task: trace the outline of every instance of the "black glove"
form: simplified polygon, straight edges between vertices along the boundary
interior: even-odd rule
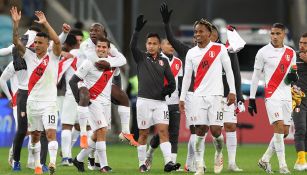
[[[257,115],[257,109],[255,99],[249,99],[248,111],[252,117],[253,115],[254,117],[254,111]]]
[[[169,12],[168,7],[166,3],[167,2],[163,2],[160,7],[160,12],[162,16],[163,20],[163,21],[165,24],[169,23],[170,17],[173,11],[172,8]]]
[[[286,81],[284,82],[289,82],[285,84],[287,84],[290,83],[288,84],[295,83],[298,79],[298,77],[296,72],[292,72],[288,73],[286,77]]]
[[[144,15],[139,15],[137,18],[135,30],[136,31],[138,32],[141,31],[141,30],[147,22],[147,20],[144,20]]]

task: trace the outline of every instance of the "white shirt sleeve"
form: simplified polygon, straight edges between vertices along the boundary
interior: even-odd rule
[[[296,53],[293,49],[294,54],[291,62],[291,65],[296,65],[296,59],[297,61]]]
[[[11,62],[5,69],[2,74],[0,78],[0,86],[3,91],[9,100],[13,99],[12,98],[12,97],[7,84],[7,81],[13,77],[15,73],[15,68],[14,70],[13,62]]]
[[[127,61],[126,60],[125,56],[117,50],[118,49],[114,47],[116,46],[112,47],[114,45],[111,45],[110,52],[111,56],[116,58],[112,59],[105,60],[110,63],[110,67],[119,67],[125,65]]]
[[[230,58],[228,54],[227,50],[225,46],[222,46],[221,51],[221,59],[222,65],[225,71],[226,75],[227,82],[229,86],[230,93],[236,94],[235,84],[233,70],[232,70]]]
[[[58,36],[61,44],[63,45],[68,35],[68,33],[65,33],[63,32]],[[51,52],[52,50],[52,48],[54,43],[51,39],[48,49],[48,52]]]
[[[178,76],[181,77],[183,76],[183,65],[181,61],[179,62],[181,62],[181,66],[179,71]]]
[[[191,81],[191,80],[193,69],[192,59],[190,55],[190,50],[189,50],[186,56],[185,68],[185,72],[182,83],[182,87],[181,92],[180,101],[185,101],[186,95],[188,91]]]
[[[118,68],[116,68],[114,74],[114,76],[116,76],[120,75],[120,69]]]
[[[0,51],[0,56],[7,56],[11,54],[12,54],[12,50],[14,46],[14,44],[11,45],[6,48],[1,48]]]
[[[258,69],[262,71],[264,66],[264,61],[263,54],[261,50],[260,49],[257,53],[255,58],[254,69]]]
[[[256,94],[259,80],[261,75],[261,71],[262,70],[258,69],[255,68],[253,73],[250,87],[250,99],[255,99]]]
[[[81,79],[83,80],[91,69],[93,69],[93,66],[90,65],[92,64],[89,60],[85,60],[82,64],[78,69],[75,74],[76,75]]]

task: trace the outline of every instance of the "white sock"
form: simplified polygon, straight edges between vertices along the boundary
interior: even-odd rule
[[[28,148],[28,157],[27,164],[30,164],[35,162],[34,158],[33,151],[31,151],[31,137],[29,134]]]
[[[188,167],[192,166],[193,161],[195,157],[193,156],[195,155],[194,152],[194,146],[195,142],[196,134],[191,134],[190,137],[188,144],[188,148],[187,155],[186,164]]]
[[[263,155],[262,157],[262,161],[266,162],[270,162],[270,160],[275,151],[274,140],[274,136],[273,136],[268,147],[266,151]]]
[[[196,134],[194,146],[195,158],[196,163],[197,167],[197,168],[202,167],[203,167],[204,163],[203,156],[205,147],[204,146],[204,137],[202,136],[197,136]]]
[[[140,166],[145,164],[146,156],[146,149],[147,145],[139,145],[137,148],[138,154],[139,164],[139,168]]]
[[[223,148],[224,140],[223,134],[221,134],[221,135],[216,138],[217,137],[213,137],[213,141],[215,148],[217,152],[217,153],[221,153]]]
[[[171,156],[171,161],[174,163],[176,163],[177,155],[177,153],[172,153]]]
[[[232,132],[226,132],[226,144],[228,155],[228,164],[231,165],[235,165],[236,163],[236,157],[237,141],[237,136],[236,131]]]
[[[108,166],[108,164],[106,152],[106,142],[104,141],[99,141],[101,142],[96,142],[96,151],[99,158],[100,167],[102,168],[106,166]]]
[[[274,143],[275,149],[279,163],[279,167],[281,168],[282,167],[287,166],[285,158],[285,151],[284,138],[284,134],[282,134],[274,133]]]
[[[86,127],[87,125],[87,121],[90,115],[89,109],[88,107],[78,106],[77,109],[77,113],[79,121],[80,128],[81,134],[82,135],[87,135]]]
[[[130,134],[130,107],[122,106],[118,106],[118,111],[121,121],[121,125],[122,131],[123,133],[127,133]]]
[[[149,147],[147,151],[147,157],[152,157],[155,150],[155,148],[152,148],[149,144]]]
[[[94,158],[95,162],[96,163],[100,163],[100,159],[98,155],[97,150],[94,151],[94,156],[95,160]]]
[[[38,142],[34,144],[31,144],[31,150],[33,154],[34,159],[35,167],[41,167],[40,158],[41,144],[42,143]]]
[[[56,159],[58,147],[58,142],[56,141],[50,141],[48,144],[48,149],[49,153],[50,163],[56,164]]]
[[[61,146],[63,158],[71,158],[71,146],[72,134],[71,130],[62,130],[61,137]]]
[[[89,155],[91,151],[95,150],[96,146],[96,143],[90,138],[88,138],[88,148],[86,149],[82,149],[77,156],[77,159],[79,162],[83,162],[85,158]]]
[[[163,154],[165,166],[168,162],[172,161],[171,160],[171,144],[168,140],[167,142],[160,143],[160,148]]]
[[[73,147],[76,142],[77,141],[80,134],[80,131],[76,130],[73,126],[71,137],[71,147]]]

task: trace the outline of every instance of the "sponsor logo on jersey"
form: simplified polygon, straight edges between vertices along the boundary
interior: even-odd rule
[[[179,64],[176,64],[175,66],[176,70],[179,70]]]
[[[286,56],[286,60],[289,61],[290,61],[290,55],[287,54]]]

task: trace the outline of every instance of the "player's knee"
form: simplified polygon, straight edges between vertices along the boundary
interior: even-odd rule
[[[236,123],[224,123],[224,128],[226,132],[232,132],[236,131]]]
[[[47,130],[46,131],[46,135],[48,142],[53,141],[57,140],[56,139],[56,130],[54,129],[49,129]]]
[[[35,131],[31,132],[31,141],[32,143],[36,143],[40,141],[40,132],[38,131]]]
[[[144,145],[146,144],[147,138],[149,134],[149,129],[144,130],[140,129],[142,130],[139,130],[139,136],[138,140],[139,144]]]

